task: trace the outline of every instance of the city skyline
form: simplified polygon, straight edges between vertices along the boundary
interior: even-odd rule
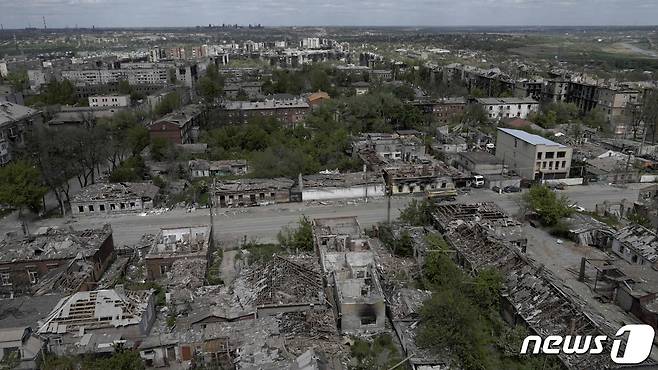
[[[82,27],[133,27],[190,26],[214,24],[261,24],[265,26],[471,26],[476,25],[499,26],[516,26],[539,25],[545,26],[654,25],[658,12],[658,3],[650,0],[585,0],[581,1],[567,0],[556,1],[534,0],[469,0],[458,2],[442,0],[362,1],[335,0],[330,2],[315,2],[268,0],[257,3],[245,3],[232,0],[216,3],[206,0],[193,0],[183,4],[170,0],[133,2],[125,0],[30,0],[19,3],[7,0],[0,0],[0,8],[5,9],[0,15],[0,22],[6,28],[43,27],[43,16],[49,28]]]

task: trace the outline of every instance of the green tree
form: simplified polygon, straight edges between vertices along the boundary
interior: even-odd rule
[[[150,154],[152,159],[156,161],[162,161],[166,159],[172,159],[172,157],[176,155],[173,153],[175,149],[172,143],[168,139],[158,137],[151,140],[150,149]]]
[[[413,199],[407,206],[407,207],[401,210],[399,218],[400,220],[413,226],[426,226],[430,225],[432,221],[431,216],[431,212],[433,211],[434,207],[430,201],[426,200],[420,201]]]
[[[37,211],[41,208],[42,197],[46,194],[47,189],[43,184],[39,171],[31,163],[24,161],[14,161],[4,167],[0,167],[0,203],[9,205],[18,209],[20,214],[24,208],[29,208],[30,210]]]
[[[29,88],[29,81],[28,76],[26,70],[20,70],[16,71],[13,71],[8,74],[6,78],[7,81],[14,91],[19,92],[23,92]]]
[[[573,210],[569,207],[568,198],[564,195],[559,195],[544,185],[535,185],[524,196],[524,200],[527,206],[537,212],[541,217],[543,223],[547,226],[552,226],[558,223],[558,221],[570,215]]]
[[[205,75],[199,79],[198,84],[198,91],[201,97],[208,103],[213,101],[217,98],[223,95],[224,80],[219,74],[218,68],[215,64],[211,64],[207,69]]]
[[[287,227],[280,231],[277,236],[279,243],[283,246],[304,251],[312,251],[314,247],[312,228],[311,221],[305,216],[303,216],[299,219],[297,228],[293,230]]]
[[[181,104],[181,100],[180,95],[176,92],[171,92],[164,97],[154,108],[154,112],[157,116],[161,116],[172,112],[180,108]]]

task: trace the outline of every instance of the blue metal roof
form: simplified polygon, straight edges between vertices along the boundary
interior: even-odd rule
[[[529,143],[533,145],[541,145],[563,147],[567,147],[562,144],[552,141],[543,137],[520,130],[505,128],[498,128],[502,131],[517,138]]]

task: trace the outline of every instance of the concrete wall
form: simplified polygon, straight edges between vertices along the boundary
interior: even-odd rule
[[[640,183],[645,183],[658,182],[658,175],[641,175],[640,178]]]
[[[582,185],[584,180],[583,178],[569,178],[565,179],[560,179],[544,180],[543,183],[546,184],[560,184],[560,183],[571,186],[578,185]]]
[[[362,303],[346,303],[340,304],[341,324],[341,330],[344,332],[378,331],[384,328],[386,319],[385,312],[385,305],[383,299],[382,301],[370,304]],[[372,316],[376,317],[376,321],[371,324],[362,324],[362,318]]]
[[[323,188],[304,188],[302,192],[302,201],[313,200],[345,199],[356,198],[365,198],[367,189],[367,197],[383,197],[385,194],[385,188],[384,184],[376,184],[367,186],[363,185],[340,188],[333,187]]]
[[[140,198],[135,198],[131,199],[109,199],[101,201],[97,201],[71,202],[71,211],[73,217],[95,216],[99,215],[118,214],[123,214],[135,212],[143,212],[143,211],[154,208],[154,200],[144,201]]]

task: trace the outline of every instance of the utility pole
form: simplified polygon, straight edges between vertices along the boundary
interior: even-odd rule
[[[42,16],[44,30],[47,30],[47,28],[45,16]]]

